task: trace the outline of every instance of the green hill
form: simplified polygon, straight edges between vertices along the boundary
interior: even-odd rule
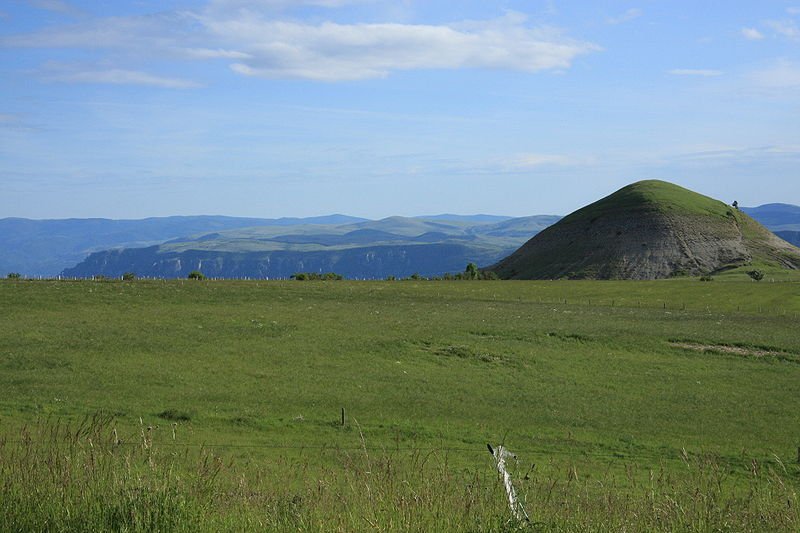
[[[656,180],[647,180],[632,184],[571,214],[537,235],[508,257],[489,268],[505,279],[655,279],[686,275],[710,274],[745,267],[800,269],[800,250],[777,237],[746,214],[721,202],[673,184]]]

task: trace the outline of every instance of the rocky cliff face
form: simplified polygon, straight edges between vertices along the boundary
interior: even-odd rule
[[[147,248],[104,251],[92,254],[77,266],[63,271],[62,276],[80,278],[102,275],[109,277],[119,277],[125,272],[135,272],[139,277],[184,278],[193,270],[198,270],[208,277],[269,279],[288,278],[297,272],[336,272],[350,279],[382,279],[388,276],[406,277],[416,273],[426,276],[440,275],[446,272],[461,272],[468,261],[475,261],[475,251],[467,246],[452,244],[432,244],[428,245],[388,246],[365,247],[326,252],[305,252],[283,251],[241,253],[204,250],[191,250],[179,253],[171,252],[164,253],[156,246]],[[488,261],[496,260],[497,256],[485,255],[481,259]]]
[[[748,216],[722,203],[665,182],[649,181],[631,185],[604,199],[574,213],[539,234],[511,255],[489,269],[506,279],[656,279],[682,275],[702,275],[750,264],[756,261],[794,269],[800,268],[800,250],[773,235]]]

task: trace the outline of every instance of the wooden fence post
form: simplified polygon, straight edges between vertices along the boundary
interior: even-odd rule
[[[503,480],[503,484],[507,494],[509,505],[512,515],[516,520],[530,522],[530,520],[522,504],[518,499],[512,482],[510,473],[506,470],[505,462],[507,458],[516,458],[516,456],[510,452],[502,445],[495,449],[489,444],[487,444],[488,450],[495,460],[497,469]]]

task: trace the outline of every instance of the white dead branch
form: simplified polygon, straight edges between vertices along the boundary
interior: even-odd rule
[[[518,498],[511,479],[511,475],[506,468],[506,459],[511,458],[516,459],[516,455],[507,450],[504,446],[500,445],[494,450],[491,445],[487,444],[488,449],[494,458],[496,463],[496,468],[502,477],[505,490],[507,494],[510,509],[514,518],[519,521],[524,520],[530,522],[529,518],[524,508]]]

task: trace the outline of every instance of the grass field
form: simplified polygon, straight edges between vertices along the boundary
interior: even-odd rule
[[[800,438],[800,282],[739,281],[735,275],[729,281],[587,282],[320,282],[156,281],[118,282],[2,281],[0,288],[0,470],[6,529],[113,529],[212,530],[268,527],[291,530],[505,530],[513,527],[486,443],[503,443],[519,456],[513,474],[537,529],[552,531],[657,530],[674,531],[797,530]]]

